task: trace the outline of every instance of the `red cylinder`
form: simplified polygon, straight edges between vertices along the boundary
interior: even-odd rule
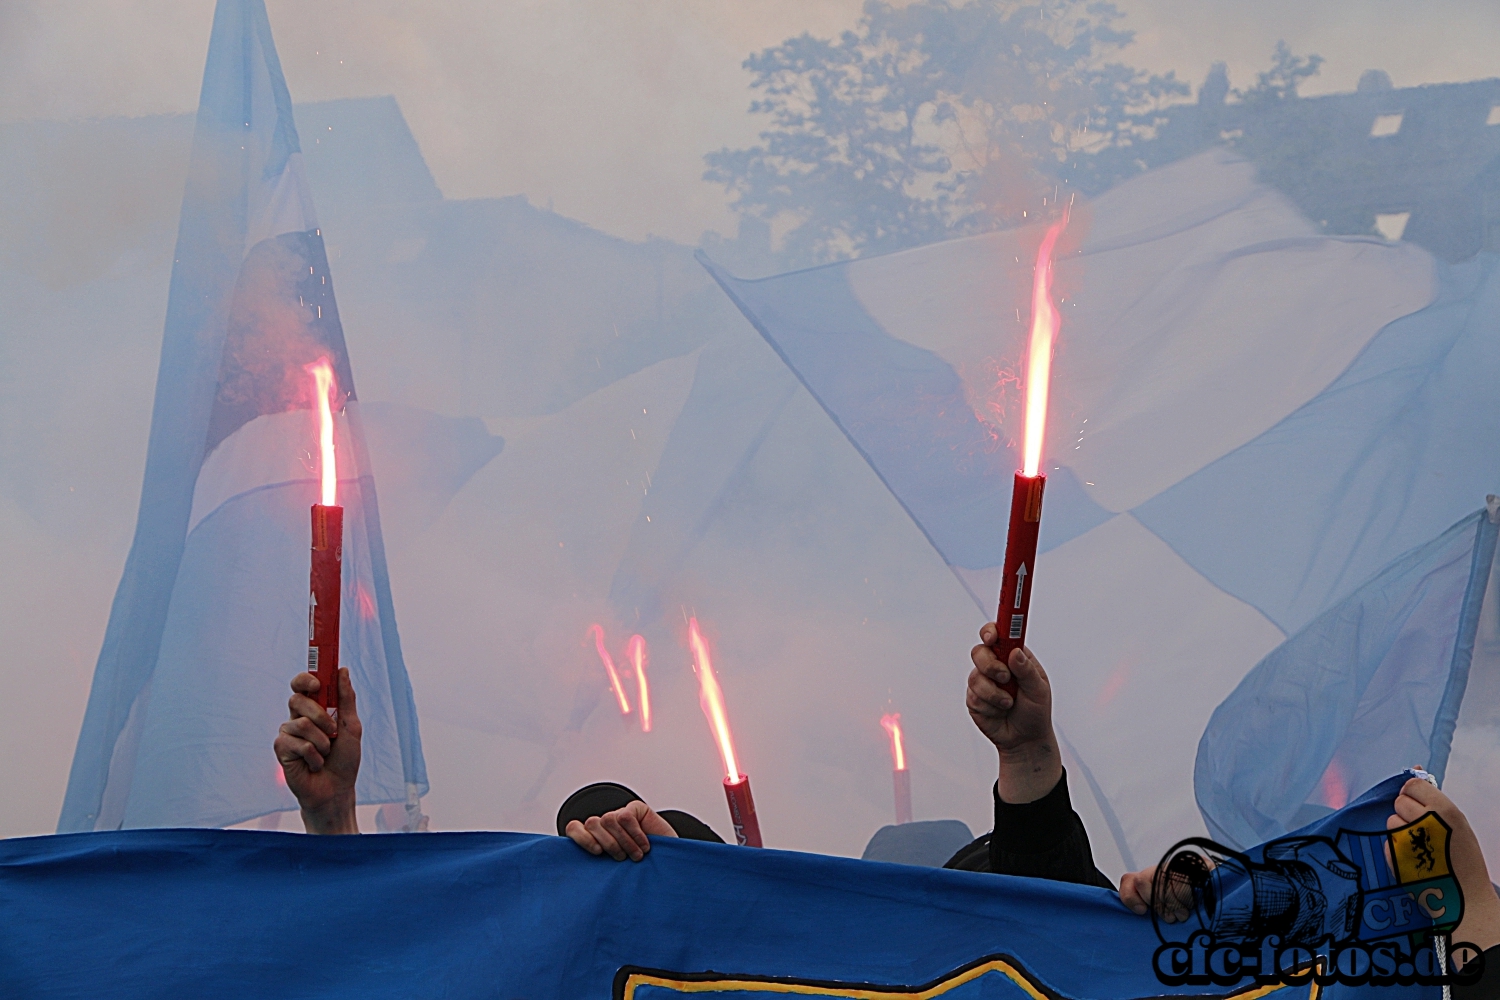
[[[1046,478],[1044,473],[1029,478],[1018,471],[1015,475],[1005,556],[1002,570],[1000,598],[996,621],[999,632],[997,652],[1001,659],[1008,662],[1010,654],[1025,642],[1033,584],[1041,511]],[[1014,696],[1017,688],[1013,679],[1002,687]]]
[[[344,508],[314,504],[311,509],[312,530],[309,611],[309,640],[307,670],[318,678],[320,685],[316,701],[337,719],[341,585],[342,527]]]
[[[911,793],[910,773],[907,768],[893,770],[893,777],[896,821],[897,825],[908,823],[913,820]]]
[[[763,847],[760,829],[747,775],[741,775],[737,781],[726,778],[724,782],[724,788],[737,844],[741,846]]]

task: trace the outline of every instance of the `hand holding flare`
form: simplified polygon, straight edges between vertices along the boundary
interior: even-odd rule
[[[1008,660],[1010,653],[1024,644],[1034,579],[1037,543],[1046,477],[1040,470],[1043,447],[1053,346],[1061,321],[1051,297],[1054,246],[1069,221],[1066,210],[1062,219],[1048,228],[1039,248],[1034,269],[1031,336],[1028,351],[1023,468],[1015,474],[1005,557],[1002,569],[1000,600],[996,618],[998,632],[996,650],[1002,661]],[[1002,685],[1013,697],[1017,688],[1013,679]]]

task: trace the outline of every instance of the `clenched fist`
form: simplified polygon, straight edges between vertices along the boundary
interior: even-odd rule
[[[362,730],[348,668],[339,668],[339,705],[337,722],[314,700],[321,684],[315,675],[304,671],[291,680],[292,695],[289,700],[290,721],[282,724],[273,746],[289,787],[299,802],[305,827],[309,833],[358,833],[355,811],[355,784],[360,763]]]

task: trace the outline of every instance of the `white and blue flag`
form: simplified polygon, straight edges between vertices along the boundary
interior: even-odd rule
[[[1069,763],[1094,794],[1103,823],[1095,842],[1113,840],[1126,867],[1145,866],[1194,827],[1240,846],[1275,837],[1344,805],[1382,774],[1424,762],[1456,789],[1471,784],[1481,837],[1500,845],[1500,811],[1486,811],[1485,771],[1500,763],[1500,681],[1493,594],[1485,602],[1494,549],[1493,511],[1481,509],[1500,483],[1496,445],[1500,438],[1500,280],[1491,254],[1449,267],[1413,245],[1324,234],[1233,154],[1218,149],[1138,177],[1075,211],[1076,242],[1055,265],[1062,320],[1054,367],[1044,466],[1049,478],[1029,642],[1048,666]],[[963,583],[986,618],[994,613],[1019,424],[1030,272],[1041,227],[1000,232],[758,280],[739,280],[703,258],[716,279],[847,436]]]
[[[338,502],[345,507],[342,657],[353,673],[365,726],[359,802],[413,802],[428,790],[415,710],[397,633],[374,486],[324,244],[305,175],[292,108],[262,0],[220,0],[214,19],[178,235],[137,527],[99,657],[59,824],[62,832],[159,826],[224,826],[295,807],[269,747],[277,718],[284,717],[288,681],[306,657],[309,506],[317,501],[316,426],[307,363],[331,358],[345,405],[337,418]]]

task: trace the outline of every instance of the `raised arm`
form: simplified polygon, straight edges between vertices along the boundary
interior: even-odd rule
[[[1115,888],[1094,865],[1086,831],[1070,804],[1065,773],[1051,719],[1051,687],[1044,668],[1030,650],[1022,647],[1002,662],[995,648],[999,633],[993,622],[981,628],[981,643],[970,652],[973,663],[966,694],[966,705],[974,723],[998,751],[998,773],[994,791],[995,825],[992,833],[965,848],[947,864],[951,867],[1041,878]],[[1014,697],[1003,686],[1013,678],[1017,684]]]

